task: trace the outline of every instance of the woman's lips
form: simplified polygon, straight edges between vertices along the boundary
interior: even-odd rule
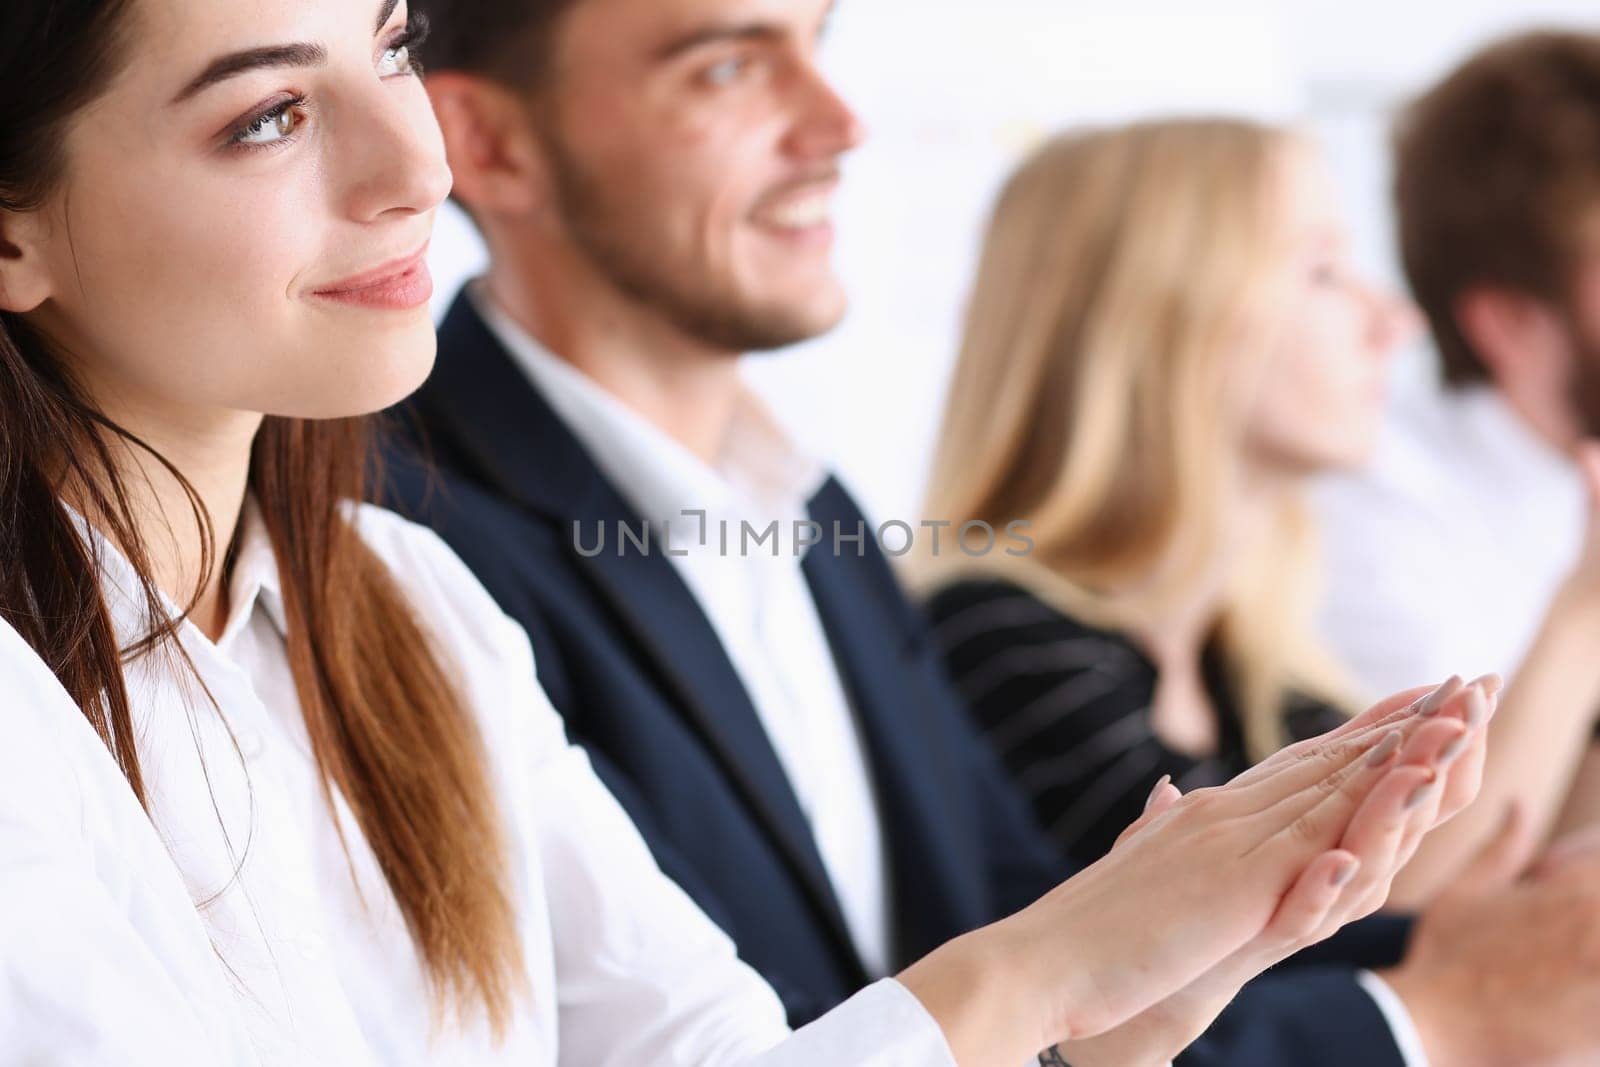
[[[433,282],[426,260],[426,246],[413,255],[316,291],[315,295],[323,299],[354,306],[383,310],[410,310],[426,304],[433,296]]]

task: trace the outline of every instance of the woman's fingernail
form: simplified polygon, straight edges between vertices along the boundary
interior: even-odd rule
[[[1419,709],[1419,714],[1425,717],[1437,714],[1444,706],[1463,686],[1463,681],[1459,675],[1452,675],[1446,682],[1424,699]]]
[[[1390,731],[1372,751],[1367,762],[1368,768],[1376,768],[1386,763],[1399,747],[1401,739],[1398,731]]]
[[[1491,672],[1480,676],[1472,681],[1469,685],[1481,688],[1484,692],[1486,697],[1492,698],[1497,695],[1503,686],[1503,682],[1499,674]]]
[[[1475,685],[1469,690],[1466,700],[1466,722],[1469,727],[1475,729],[1488,719],[1489,707],[1488,698],[1481,686]]]
[[[1467,748],[1471,737],[1467,734],[1463,733],[1448,743],[1440,753],[1437,762],[1439,767],[1444,768],[1452,764]]]
[[[1330,880],[1332,886],[1337,889],[1345,886],[1354,878],[1361,865],[1359,859],[1352,857],[1343,861],[1334,871]]]
[[[1411,811],[1421,806],[1430,799],[1438,784],[1436,779],[1420,784],[1412,793],[1405,803],[1404,810]]]
[[[1164,787],[1172,781],[1171,774],[1165,774],[1158,781],[1153,788],[1147,799],[1144,809],[1147,812]]]

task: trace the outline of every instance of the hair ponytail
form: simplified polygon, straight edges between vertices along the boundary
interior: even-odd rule
[[[493,1031],[503,1033],[525,984],[515,910],[507,890],[505,850],[477,727],[396,582],[347,521],[347,504],[365,499],[373,442],[368,419],[320,422],[267,418],[256,440],[249,477],[279,563],[288,624],[288,658],[326,795],[342,794],[384,873],[442,1007],[486,1014]],[[205,546],[198,589],[215,573],[218,554],[206,510],[179,470],[97,412],[74,380],[61,348],[20,314],[0,312],[0,613],[43,659],[115,757],[139,803],[148,805],[122,664],[161,645],[183,652],[174,638],[181,623],[164,606],[127,488],[128,459],[141,451],[184,485]],[[41,209],[62,178],[65,133],[73,116],[105,90],[128,19],[128,0],[7,0],[0,4],[0,257],[17,254],[4,243],[4,217]],[[99,567],[63,495],[122,552],[139,576],[150,627],[132,647],[121,648],[99,584]]]

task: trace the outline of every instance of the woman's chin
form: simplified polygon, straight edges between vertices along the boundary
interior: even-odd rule
[[[362,417],[380,412],[402,402],[416,392],[428,378],[433,366],[431,345],[426,359],[407,360],[402,364],[389,363],[352,376],[341,375],[338,380],[323,379],[317,388],[278,398],[274,402],[255,408],[275,417],[320,420]]]

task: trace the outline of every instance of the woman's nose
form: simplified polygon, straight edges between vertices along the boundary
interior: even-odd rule
[[[379,97],[343,132],[347,154],[345,164],[350,175],[346,195],[349,214],[357,221],[372,221],[386,214],[424,214],[439,206],[448,195],[452,184],[442,137],[432,110],[418,86],[413,100],[409,91],[402,100],[401,93],[391,86],[378,86]]]

